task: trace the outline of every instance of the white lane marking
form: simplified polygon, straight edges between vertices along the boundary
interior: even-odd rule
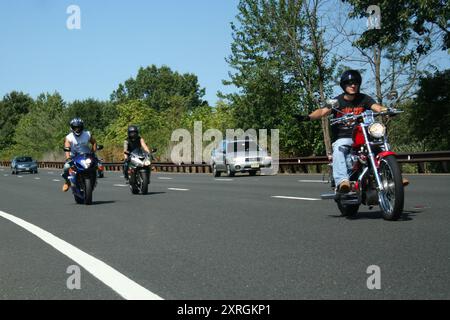
[[[119,187],[126,187],[129,185],[123,184],[115,184],[112,186]]]
[[[287,196],[272,196],[272,198],[287,199],[299,200],[314,201],[318,201],[322,199],[312,198],[295,197]]]
[[[328,181],[320,180],[298,180],[299,182],[312,183],[328,183]]]
[[[171,180],[174,178],[164,177],[158,177],[158,179],[163,180]]]
[[[56,179],[51,180],[55,182],[60,182],[62,180]]]
[[[37,180],[40,180],[42,178],[37,177],[33,179]]]
[[[4,171],[6,169],[0,169],[0,171]]]
[[[33,234],[81,266],[94,276],[121,296],[128,300],[163,300],[161,297],[148,290],[135,282],[100,260],[86,253],[72,245],[48,232],[32,224],[5,212],[0,211],[0,216],[12,222]]]
[[[16,177],[20,178],[24,177],[19,175]]]
[[[233,181],[233,179],[213,179],[216,181]]]
[[[10,176],[8,174],[4,174],[5,177]]]
[[[190,189],[175,188],[168,188],[168,190],[179,191],[189,191]]]

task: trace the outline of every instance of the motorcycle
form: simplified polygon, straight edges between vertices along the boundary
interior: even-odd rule
[[[150,183],[151,167],[152,153],[156,152],[156,149],[152,149],[150,154],[144,152],[140,149],[137,149],[130,152],[125,153],[129,156],[129,163],[128,172],[129,184],[132,194],[142,194],[144,195],[148,193],[148,186]]]
[[[69,170],[69,174],[68,178],[70,182],[73,195],[76,203],[90,205],[92,204],[92,195],[96,185],[98,160],[94,153],[84,153],[78,154],[73,158],[73,165]],[[64,148],[64,151],[71,152],[71,148]],[[96,150],[101,150],[104,146],[99,145]]]
[[[355,123],[352,136],[353,144],[345,147],[349,153],[347,167],[351,169],[350,180],[351,189],[349,193],[339,193],[336,189],[334,193],[321,195],[321,199],[333,199],[337,204],[338,208],[343,216],[356,216],[361,204],[368,206],[370,210],[374,206],[379,204],[384,220],[398,220],[403,212],[404,202],[404,186],[401,171],[394,152],[390,150],[385,124],[374,120],[378,116],[394,116],[404,112],[390,107],[386,112],[376,112],[369,110],[359,114],[350,113],[329,121],[332,126],[341,123]],[[330,179],[334,188],[335,184],[331,175]]]

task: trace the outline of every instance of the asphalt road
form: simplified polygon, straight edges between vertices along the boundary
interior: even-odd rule
[[[215,179],[207,174],[152,174],[150,195],[132,195],[119,173],[106,172],[106,177],[99,180],[92,206],[76,205],[70,192],[61,193],[62,182],[59,171],[41,170],[39,174],[11,175],[8,168],[0,168],[0,299],[121,299],[133,297],[126,294],[141,290],[163,299],[270,299],[450,299],[450,176],[408,176],[411,182],[406,191],[405,211],[402,219],[395,222],[384,221],[376,208],[361,207],[359,215],[355,219],[341,218],[333,201],[314,200],[329,191],[329,185],[316,181],[322,178],[318,175],[241,176]],[[378,266],[381,289],[368,290],[369,266]],[[80,266],[79,289],[69,289],[67,283],[75,273],[67,273],[69,266]],[[78,251],[89,255],[86,261]],[[28,229],[23,226],[27,223],[33,224]],[[60,248],[54,243],[64,241]],[[92,269],[84,268],[92,262]],[[40,231],[29,231],[38,226]]]

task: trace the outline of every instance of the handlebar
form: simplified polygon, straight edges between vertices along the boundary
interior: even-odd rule
[[[338,118],[330,120],[330,125],[333,125],[350,121],[355,121],[360,118],[362,118],[367,115],[366,114],[367,111],[356,115],[352,113],[349,113],[342,116]],[[404,111],[391,108],[386,111],[380,112],[376,112],[368,110],[368,111],[372,112],[372,116],[382,116],[386,115],[390,116],[394,116],[404,112]]]

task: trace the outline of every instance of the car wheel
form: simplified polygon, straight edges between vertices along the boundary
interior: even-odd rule
[[[212,169],[214,178],[215,177],[220,177],[221,173],[220,171],[217,171],[216,164],[213,164],[213,168]]]
[[[227,175],[230,177],[234,177],[235,173],[235,172],[232,171],[229,164],[228,166],[227,164]]]
[[[258,171],[249,171],[249,175],[251,176],[255,176],[257,172]]]

